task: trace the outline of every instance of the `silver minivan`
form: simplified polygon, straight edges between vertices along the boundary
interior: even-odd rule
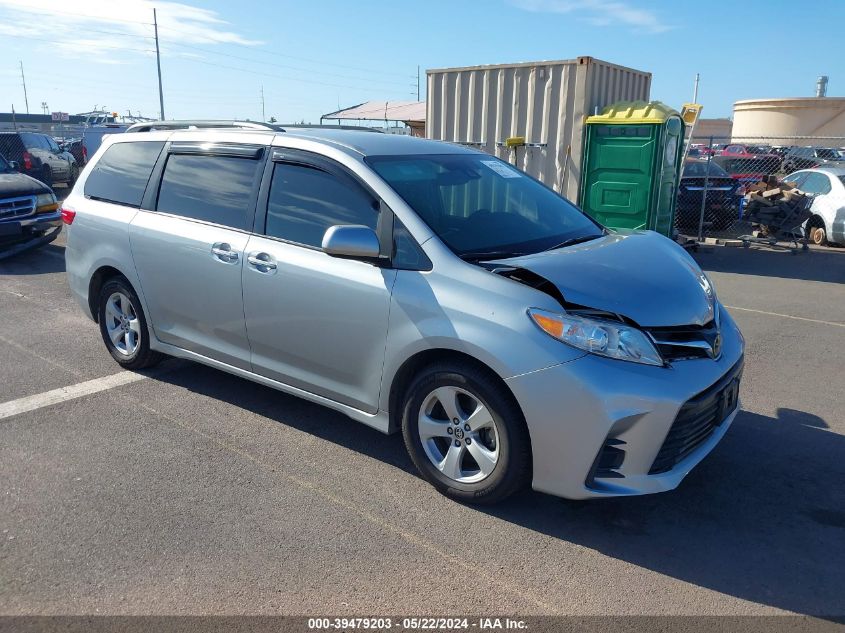
[[[203,129],[118,135],[106,139],[63,205],[68,280],[83,309],[97,322],[108,351],[121,366],[132,370],[150,366],[166,355],[194,360],[324,405],[386,433],[402,431],[407,450],[422,476],[446,495],[467,502],[495,502],[529,484],[536,490],[574,499],[650,493],[672,489],[722,438],[738,411],[744,340],[707,277],[682,247],[651,231],[607,231],[559,195],[505,162],[461,146],[402,136],[340,130],[313,129],[251,131]]]

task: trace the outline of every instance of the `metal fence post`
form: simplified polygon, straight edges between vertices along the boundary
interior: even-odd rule
[[[705,168],[705,176],[701,202],[697,239],[698,243],[703,241],[703,227],[705,211],[709,182],[710,170],[710,166],[712,159],[712,155],[713,137],[710,137],[708,156]]]

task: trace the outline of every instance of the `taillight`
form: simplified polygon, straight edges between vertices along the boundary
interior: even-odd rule
[[[67,225],[71,225],[75,219],[76,211],[69,207],[63,206],[60,211],[62,221]]]
[[[26,170],[32,170],[32,159],[31,154],[27,151],[23,151],[23,165]]]
[[[82,153],[83,161],[86,162],[87,162],[88,158],[88,155],[87,148],[83,146],[82,149]]]

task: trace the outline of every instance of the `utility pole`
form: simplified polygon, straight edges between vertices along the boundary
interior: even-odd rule
[[[165,115],[163,97],[162,78],[161,73],[160,54],[159,41],[157,23],[156,8],[153,9],[154,23],[154,29],[156,49],[157,70],[158,74],[158,81],[160,104],[160,116],[161,120],[165,120]]]
[[[697,99],[698,97],[699,79],[700,77],[699,73],[696,73],[695,78],[694,86],[694,90],[693,103],[698,103]]]
[[[262,83],[260,90],[261,101],[262,117],[262,122],[266,122],[265,107],[265,103],[263,85]]]
[[[19,61],[22,81],[23,88],[25,99],[26,112],[29,114],[29,110],[27,93],[24,72],[22,62],[23,61]]]

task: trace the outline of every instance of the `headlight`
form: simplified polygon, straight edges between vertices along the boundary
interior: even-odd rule
[[[53,193],[44,193],[36,195],[36,213],[42,213],[54,211],[59,208],[58,207],[57,199]]]
[[[641,330],[614,322],[587,318],[566,314],[560,314],[538,309],[529,309],[528,314],[537,326],[551,336],[574,347],[591,353],[616,359],[644,364],[662,366],[663,361],[650,339]]]

